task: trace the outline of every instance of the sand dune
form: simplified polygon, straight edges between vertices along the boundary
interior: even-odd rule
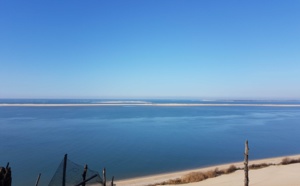
[[[300,162],[295,164],[285,165],[277,165],[255,170],[250,170],[249,172],[250,186],[293,186],[300,185],[300,175],[299,177],[300,169]],[[171,179],[179,178],[191,172],[214,170],[216,168],[223,169],[227,168],[231,165],[235,165],[237,167],[243,167],[243,162],[236,162],[238,163],[233,163],[192,170],[185,171],[144,177],[134,179],[122,180],[116,182],[116,186],[144,186],[144,185],[157,183]],[[244,184],[244,174],[243,170],[239,170],[233,173],[219,176],[215,178],[211,178],[200,182],[191,183],[187,184],[181,184],[181,186],[215,186],[219,185],[226,186],[239,186]],[[281,162],[284,157],[279,157],[273,158],[259,160],[249,161],[249,165],[253,164],[266,163],[277,164]],[[293,159],[300,158],[300,155],[293,156],[287,156]]]
[[[300,185],[300,178],[299,174],[300,170],[300,163],[295,164],[276,166],[272,166],[256,170],[250,170],[249,175],[249,181],[250,179],[249,185],[252,186],[296,186]],[[226,175],[222,175],[218,177],[210,179],[205,180],[201,182],[185,184],[181,184],[181,186],[235,186],[239,186],[243,185],[244,172],[242,169],[231,174]]]

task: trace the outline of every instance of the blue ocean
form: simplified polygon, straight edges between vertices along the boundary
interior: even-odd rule
[[[234,100],[209,101],[185,100],[141,100],[152,103],[200,103],[250,104],[250,106],[169,106],[123,105],[101,106],[41,106],[37,107],[31,106],[0,106],[0,166],[5,166],[8,161],[12,169],[13,185],[34,185],[38,174],[42,173],[40,185],[47,185],[66,153],[71,160],[81,165],[88,164],[91,169],[100,171],[106,166],[108,177],[114,176],[117,180],[155,174],[178,171],[243,160],[244,142],[248,139],[250,149],[249,160],[295,154],[300,154],[300,107],[296,106],[300,101],[270,101]],[[107,100],[23,100],[1,99],[0,104],[13,104],[17,103],[28,104],[65,104],[95,103]],[[257,106],[257,104],[273,104],[277,105],[286,104],[291,106]]]

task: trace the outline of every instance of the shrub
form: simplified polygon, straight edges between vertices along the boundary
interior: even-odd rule
[[[282,165],[285,165],[290,164],[290,160],[291,162],[290,158],[283,158],[281,162]]]
[[[295,159],[285,158],[283,160],[282,158],[281,164],[284,165],[295,163],[300,163],[300,157],[299,159]]]
[[[188,174],[184,176],[183,175],[182,182],[184,183],[197,182],[207,179],[207,177],[204,173],[200,172],[193,172]]]
[[[225,170],[220,170],[217,168],[216,167],[215,171],[217,175],[220,175],[225,174]]]
[[[230,167],[225,170],[225,174],[227,174],[235,172],[237,170],[238,170],[236,166],[232,165]]]
[[[253,164],[249,166],[249,169],[258,169],[267,167],[271,165],[271,164],[262,163],[260,164]]]

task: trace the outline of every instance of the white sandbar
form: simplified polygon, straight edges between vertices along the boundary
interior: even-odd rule
[[[203,107],[207,106],[211,107],[216,106],[220,107],[221,106],[228,107],[232,107],[236,106],[241,107],[300,107],[300,104],[231,104],[227,104],[219,103],[221,104],[215,103],[217,104],[189,103],[102,103],[72,104],[22,104],[18,103],[14,104],[8,103],[10,104],[2,103],[1,102],[0,107],[76,107],[97,106],[147,106],[168,107]]]

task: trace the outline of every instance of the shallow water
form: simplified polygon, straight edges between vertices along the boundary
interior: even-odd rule
[[[42,172],[41,185],[47,185],[66,152],[70,159],[79,164],[88,164],[90,168],[100,171],[103,167],[107,168],[109,178],[113,174],[116,179],[120,179],[160,173],[177,171],[217,164],[243,160],[244,141],[248,138],[250,149],[250,159],[255,159],[300,153],[300,147],[298,143],[300,139],[300,107],[166,107],[144,106],[105,106],[101,107],[0,107],[0,136],[5,143],[0,143],[1,154],[0,159],[0,165],[5,166],[8,160],[13,170],[13,185],[33,185],[38,174]]]

